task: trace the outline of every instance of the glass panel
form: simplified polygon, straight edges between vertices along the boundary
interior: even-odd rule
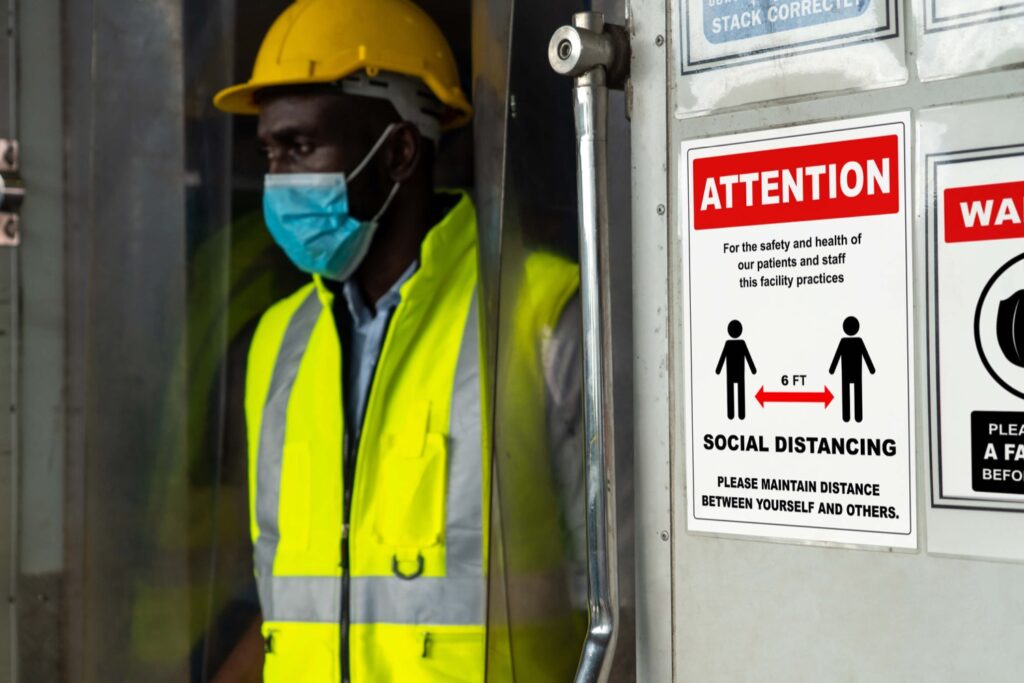
[[[495,333],[493,440],[494,463],[491,537],[488,681],[572,680],[586,626],[585,532],[582,464],[578,301],[564,291],[561,271],[576,258],[576,202],[573,119],[567,82],[554,74],[547,63],[546,47],[552,31],[581,7],[568,2],[532,4],[527,11],[512,12],[508,81],[508,117],[504,175],[480,183],[496,182],[503,192],[500,227],[483,223],[492,233],[484,238],[485,283],[490,260],[497,254],[497,307],[489,321]],[[479,28],[507,40],[501,18],[509,16],[509,3],[479,3],[491,23]],[[500,107],[485,107],[477,121],[478,139],[494,136],[494,126],[505,126]],[[477,97],[504,96],[505,84],[500,75],[482,83],[492,88],[482,91],[478,70]],[[493,48],[489,56],[505,57]]]
[[[590,4],[570,1],[513,6],[512,0],[478,0],[474,6],[477,191],[481,208],[481,256],[493,357],[493,473],[489,599],[488,681],[537,680],[572,680],[585,634],[586,606],[583,445],[580,439],[579,368],[542,343],[539,358],[547,373],[556,367],[568,372],[557,379],[546,373],[547,388],[565,391],[561,396],[524,394],[522,350],[536,331],[522,316],[529,302],[559,296],[535,274],[538,258],[576,259],[577,242],[576,177],[571,82],[552,73],[545,50],[553,30]],[[611,276],[617,335],[612,348],[616,383],[616,439],[620,544],[620,634],[612,681],[634,681],[631,380],[630,260],[627,256],[614,262]],[[622,93],[610,94],[610,166],[613,254],[630,254],[629,130]],[[547,338],[571,342],[578,363],[579,325],[577,302],[570,302]],[[593,3],[611,22],[624,23],[623,1]],[[532,399],[544,410],[530,412],[524,404]]]
[[[65,658],[70,681],[210,681],[258,615],[248,536],[244,421],[241,413],[245,353],[254,323],[265,308],[298,286],[301,278],[268,239],[258,208],[263,161],[257,158],[251,120],[234,126],[231,118],[213,109],[211,98],[220,87],[247,77],[256,44],[281,8],[281,1],[248,1],[238,13],[233,0],[166,2],[121,0],[68,4],[68,25],[86,27],[68,40],[70,254],[69,397],[73,413],[69,442],[69,630]],[[258,664],[247,680],[259,679]]]

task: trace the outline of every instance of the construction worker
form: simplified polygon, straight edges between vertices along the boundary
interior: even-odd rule
[[[472,115],[449,47],[436,25],[409,0],[297,0],[276,20],[262,43],[250,81],[221,91],[214,101],[224,112],[259,115],[259,136],[269,160],[264,195],[265,222],[276,243],[313,281],[263,314],[249,349],[245,395],[254,569],[261,603],[265,682],[483,682],[491,463],[489,418],[510,434],[499,456],[534,486],[536,523],[507,542],[530,544],[519,565],[506,570],[552,577],[545,563],[581,537],[579,413],[578,268],[561,258],[537,251],[516,274],[519,294],[510,304],[513,341],[499,354],[496,382],[508,385],[492,407],[485,399],[478,293],[476,213],[466,192],[434,190],[433,163],[441,131],[468,123]],[[563,679],[577,654],[549,637],[536,639],[540,658],[553,650],[551,672],[528,680]],[[557,591],[542,591],[534,622],[566,633],[553,609]]]

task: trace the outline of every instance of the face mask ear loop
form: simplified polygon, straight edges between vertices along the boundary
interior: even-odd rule
[[[354,180],[365,168],[389,138],[391,133],[398,127],[397,123],[388,124],[388,126],[368,153],[358,165],[348,176],[349,181]]]
[[[401,182],[396,182],[393,187],[388,197],[378,212],[374,217],[371,222],[376,224],[381,219],[388,209],[401,186]]]

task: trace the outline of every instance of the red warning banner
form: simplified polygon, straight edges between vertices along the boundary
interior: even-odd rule
[[[945,242],[949,243],[1018,238],[1024,237],[1024,181],[946,189],[943,194]]]
[[[882,136],[695,159],[693,163],[693,227],[698,230],[892,214],[900,211],[899,138],[895,135]]]

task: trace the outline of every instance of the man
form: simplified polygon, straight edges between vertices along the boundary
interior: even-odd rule
[[[849,315],[843,322],[843,330],[847,336],[840,341],[829,369],[829,374],[835,374],[838,367],[841,371],[842,391],[842,414],[844,422],[851,422],[851,402],[853,410],[853,419],[859,423],[863,421],[863,368],[865,364],[870,374],[875,374],[875,368],[862,338],[857,335],[860,329],[859,319]]]
[[[752,374],[757,372],[745,341],[739,338],[743,331],[742,324],[737,320],[732,320],[727,327],[727,331],[731,339],[726,341],[715,372],[720,375],[724,366],[726,370],[727,406],[727,416],[731,421],[736,415],[734,404],[738,404],[738,416],[740,420],[745,419],[745,381],[746,369],[748,365]]]
[[[221,91],[214,101],[225,112],[259,115],[259,136],[268,158],[263,208],[268,230],[297,267],[312,275],[314,281],[264,313],[249,350],[245,403],[249,458],[251,532],[263,620],[265,682],[483,681],[490,458],[484,437],[477,301],[476,218],[469,196],[459,192],[434,193],[432,167],[441,130],[466,123],[471,115],[449,47],[433,22],[408,0],[299,0],[287,9],[266,34],[250,82]],[[579,361],[577,344],[578,310],[571,306],[579,279],[575,267],[551,255],[531,256],[522,275],[524,296],[515,301],[516,343],[505,369],[515,388],[513,407],[498,410],[524,434],[522,451],[533,459],[546,440],[542,432],[557,433],[562,452],[578,455]],[[549,461],[547,471],[536,472],[538,491],[554,491],[562,480],[582,486],[580,470]],[[538,507],[539,514],[572,518],[567,524],[578,533],[576,513]],[[562,410],[564,417],[545,415],[545,406]]]

